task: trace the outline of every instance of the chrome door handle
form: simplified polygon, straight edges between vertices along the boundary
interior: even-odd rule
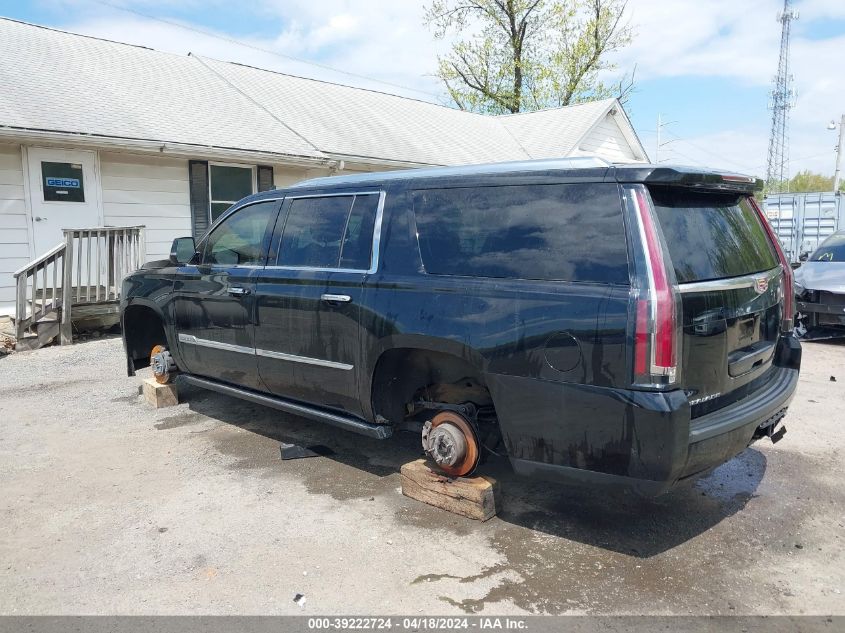
[[[246,288],[237,286],[230,286],[227,290],[228,294],[238,296],[248,295],[250,291]]]
[[[335,303],[348,303],[352,301],[352,297],[348,295],[330,294],[321,294],[321,299],[326,302]]]

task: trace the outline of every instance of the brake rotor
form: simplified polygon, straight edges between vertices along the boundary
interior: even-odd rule
[[[448,475],[454,477],[466,476],[473,472],[478,465],[480,454],[477,436],[471,424],[462,416],[452,411],[441,411],[426,425],[423,431],[423,447],[428,455],[433,459],[440,469]]]
[[[165,384],[169,383],[173,375],[173,371],[175,364],[168,350],[163,345],[155,345],[152,350],[150,356],[150,366],[153,371],[153,375],[157,383],[161,384]]]

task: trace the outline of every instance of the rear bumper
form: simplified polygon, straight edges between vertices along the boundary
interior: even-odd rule
[[[727,461],[743,450],[767,428],[778,423],[783,418],[792,399],[798,382],[799,370],[775,366],[771,380],[764,387],[733,405],[692,420],[690,426],[688,457],[680,478],[695,475]]]
[[[667,491],[678,481],[718,466],[742,451],[756,438],[766,434],[761,428],[779,422],[793,398],[798,379],[801,351],[799,342],[791,335],[779,341],[771,377],[761,388],[739,401],[699,418],[691,419],[688,399],[681,390],[661,393],[600,388],[499,375],[487,376],[499,419],[503,437],[515,472],[521,475],[570,483],[630,488],[644,495],[655,496]]]

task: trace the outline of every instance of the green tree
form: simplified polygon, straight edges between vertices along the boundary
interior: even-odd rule
[[[807,169],[796,174],[789,182],[789,191],[794,192],[824,192],[833,190],[833,177],[827,177],[817,173],[812,172]],[[845,190],[845,182],[840,185],[840,190]]]
[[[438,74],[455,103],[460,109],[496,114],[517,112],[555,106],[562,106],[615,96],[625,101],[633,87],[633,73],[614,84],[603,83],[599,75],[617,69],[607,58],[609,54],[624,48],[632,39],[632,28],[622,20],[628,0],[435,0],[426,8],[425,21],[438,39],[455,35],[450,53],[438,58]]]
[[[804,170],[799,172],[776,190],[783,192],[799,193],[810,192],[828,192],[833,190],[833,176],[828,177],[808,170]],[[845,181],[840,182],[840,191],[845,191]],[[770,192],[764,189],[764,195]]]

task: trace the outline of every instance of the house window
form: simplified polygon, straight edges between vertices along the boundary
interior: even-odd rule
[[[209,169],[210,203],[211,219],[212,223],[234,203],[245,197],[254,193],[254,168],[245,166],[222,165],[210,164]]]

